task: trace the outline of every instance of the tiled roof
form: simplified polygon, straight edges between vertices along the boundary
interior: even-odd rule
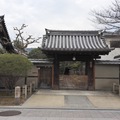
[[[0,23],[2,26],[5,32],[6,33],[4,33],[9,41],[10,41],[10,39],[6,26],[4,19],[4,15],[2,16],[0,16]]]
[[[97,60],[96,59],[95,64],[107,64],[105,65],[110,64],[120,64],[120,60]]]
[[[110,50],[104,40],[103,38],[102,40],[100,33],[99,35],[99,31],[71,31],[49,30],[46,29],[46,35],[44,36],[42,46],[42,50],[53,51],[110,51]]]
[[[1,26],[0,30],[1,28],[0,33],[0,42],[4,49],[6,49],[7,52],[12,53],[17,53],[14,48],[12,44],[7,30],[4,18],[4,16],[0,16],[0,28]]]

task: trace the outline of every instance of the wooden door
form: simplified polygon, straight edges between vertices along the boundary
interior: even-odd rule
[[[51,88],[52,80],[52,68],[50,67],[41,67],[39,71],[39,88],[43,88],[48,89],[46,88]]]

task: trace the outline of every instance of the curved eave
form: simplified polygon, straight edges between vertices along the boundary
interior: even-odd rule
[[[54,53],[61,54],[87,54],[85,55],[89,54],[93,54],[102,55],[108,54],[111,50],[112,49],[98,50],[74,50],[68,49],[64,50],[54,49],[56,50],[52,49],[49,49],[45,48],[47,49],[43,48],[41,49],[44,53],[49,54],[56,54]]]
[[[4,14],[3,16],[0,16],[0,23],[2,26],[3,31],[2,32],[3,36],[1,36],[7,38],[7,41],[10,42],[11,42],[7,29],[4,18]],[[5,45],[7,46],[2,45],[4,49],[5,49],[10,53],[17,53],[14,48],[12,44],[13,43],[9,44]]]
[[[70,48],[66,49],[64,49],[54,48],[56,49],[52,48],[54,49],[48,48],[41,48],[42,51],[51,51],[58,52],[56,51],[69,52],[110,52],[112,50],[114,49],[105,48],[107,49],[68,49]]]
[[[0,15],[1,20],[0,23],[2,24],[4,35],[7,39],[8,37],[9,42],[10,40],[10,39],[7,28],[5,23],[4,16],[5,15],[1,16]]]

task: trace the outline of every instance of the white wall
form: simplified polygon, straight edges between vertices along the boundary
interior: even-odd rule
[[[95,65],[95,89],[98,90],[112,90],[112,87],[113,83],[118,83],[119,79],[119,65],[112,65],[110,64],[106,65],[104,64],[98,65],[99,64]]]

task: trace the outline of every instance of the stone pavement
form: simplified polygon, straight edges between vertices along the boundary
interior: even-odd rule
[[[21,107],[24,108],[55,108],[77,109],[120,109],[120,98],[119,96],[112,93],[113,92],[103,91],[89,91],[71,90],[39,90],[28,99]]]
[[[0,113],[2,112],[16,110],[17,112],[21,112],[21,114],[12,116],[0,116],[0,120],[120,120],[120,111],[118,110],[73,110],[57,109],[22,109],[24,108],[20,109],[21,108],[17,109],[1,109],[0,107]]]

